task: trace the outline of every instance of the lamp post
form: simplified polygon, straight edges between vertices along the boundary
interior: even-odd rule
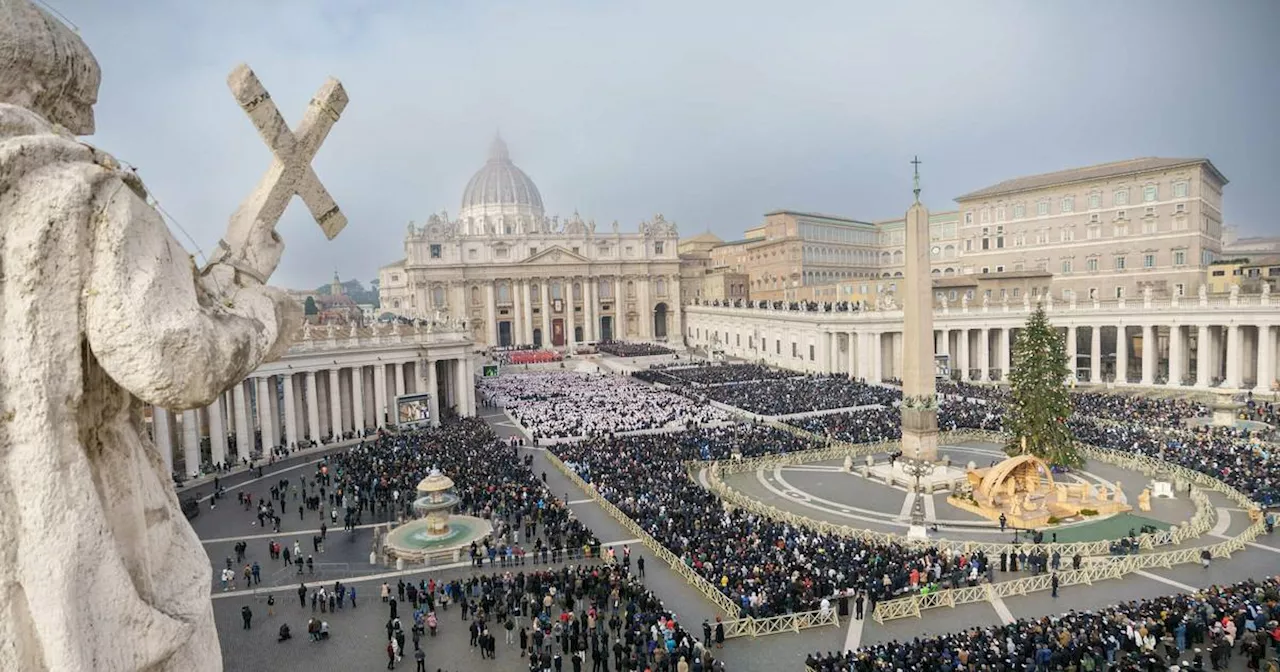
[[[914,492],[918,495],[922,494],[920,483],[921,478],[932,474],[936,466],[931,462],[913,458],[901,458],[903,472],[914,479]],[[910,515],[910,526],[915,527],[923,527],[925,523],[925,513],[923,497],[918,496],[914,499]]]

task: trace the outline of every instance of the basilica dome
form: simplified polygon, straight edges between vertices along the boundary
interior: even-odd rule
[[[533,180],[511,161],[505,142],[499,137],[495,137],[487,161],[483,167],[473,175],[464,189],[460,217],[464,221],[508,216],[520,219],[539,220],[543,217],[543,204],[541,196]]]

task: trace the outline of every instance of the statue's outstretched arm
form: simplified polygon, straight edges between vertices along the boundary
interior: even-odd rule
[[[281,355],[301,321],[301,307],[280,290],[260,285],[224,268],[197,279],[192,259],[172,235],[158,213],[118,180],[108,180],[103,189],[98,219],[94,225],[86,301],[86,331],[89,345],[98,362],[115,381],[146,402],[174,410],[203,406],[266,361]]]

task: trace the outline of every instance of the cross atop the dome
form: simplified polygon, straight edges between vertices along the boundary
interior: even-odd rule
[[[912,163],[914,168],[913,187],[913,191],[915,198],[915,202],[919,204],[919,196],[921,191],[919,179],[919,173],[918,166],[922,163],[918,158],[918,156],[913,156],[913,160],[909,163]]]
[[[506,145],[499,132],[495,132],[494,140],[491,145],[490,153],[489,157],[490,161],[509,161],[509,153]]]

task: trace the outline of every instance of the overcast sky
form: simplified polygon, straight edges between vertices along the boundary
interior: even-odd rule
[[[952,197],[1011,177],[1139,156],[1206,156],[1227,176],[1226,221],[1251,234],[1280,234],[1273,197],[1280,182],[1280,1],[882,2],[443,2],[376,0],[49,0],[78,27],[104,69],[95,143],[136,166],[154,195],[207,252],[222,234],[228,217],[265,171],[271,157],[224,85],[226,74],[242,60],[254,68],[292,125],[329,74],[342,80],[352,100],[315,160],[316,170],[351,222],[336,242],[326,242],[300,202],[294,202],[280,227],[289,247],[272,284],[304,288],[326,282],[334,270],[367,283],[379,266],[402,258],[404,226],[443,209],[456,214],[465,181],[483,164],[491,137],[500,128],[515,162],[537,182],[549,214],[579,212],[602,227],[616,219],[626,231],[660,211],[687,236],[708,230],[732,240],[770,209],[790,208],[872,219],[899,216],[910,202],[910,156],[921,155],[924,199],[934,211],[953,208]]]

